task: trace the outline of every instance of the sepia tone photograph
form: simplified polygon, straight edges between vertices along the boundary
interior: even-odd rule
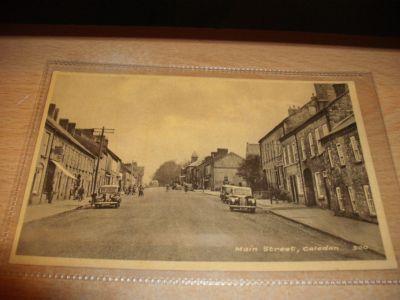
[[[142,74],[116,74],[55,71],[52,76],[11,259],[11,263],[166,269],[257,269],[374,269],[395,267],[388,233],[354,84],[349,81],[309,81]]]

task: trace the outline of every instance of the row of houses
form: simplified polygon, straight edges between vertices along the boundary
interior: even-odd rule
[[[202,189],[207,189],[215,191],[219,190],[223,184],[229,184],[247,186],[246,180],[238,175],[238,169],[245,159],[233,152],[229,152],[227,148],[218,148],[217,150],[211,153],[203,159],[199,159],[197,154],[194,152],[191,157],[191,161],[182,168],[180,179],[181,183],[191,183],[195,188]]]
[[[315,84],[315,93],[303,107],[289,107],[288,116],[279,123],[259,140],[261,166],[268,190],[286,194],[291,202],[333,210],[336,214],[377,223],[376,214],[360,141],[348,89],[346,84]]]
[[[76,123],[63,118],[59,118],[59,110],[54,103],[50,103],[43,135],[40,146],[29,200],[29,204],[50,203],[54,201],[75,198],[79,188],[83,188],[83,197],[88,197],[100,186],[106,184],[118,185],[121,190],[127,190],[130,186],[142,184],[142,179],[144,171],[143,167],[138,166],[136,162],[124,163],[119,156],[110,149],[106,135],[100,142],[101,137],[95,128],[85,129],[76,128]],[[99,165],[97,175],[95,176],[97,164]]]

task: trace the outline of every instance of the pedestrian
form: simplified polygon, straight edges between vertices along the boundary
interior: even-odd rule
[[[51,181],[48,186],[47,189],[47,199],[49,204],[51,204],[53,199],[53,181]]]
[[[83,199],[84,193],[85,191],[83,185],[83,184],[79,187],[78,192],[78,201],[84,200]]]
[[[140,185],[138,190],[139,192],[139,196],[138,194],[139,197],[144,196],[144,187],[141,185]]]

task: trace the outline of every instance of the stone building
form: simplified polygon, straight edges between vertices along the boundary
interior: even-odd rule
[[[118,185],[121,189],[122,187],[122,174],[120,171],[122,163],[122,161],[111,149],[107,148],[107,152],[106,171],[106,184],[114,185]]]
[[[106,136],[103,139],[103,144],[101,148],[101,154],[100,151],[100,136],[96,133],[94,128],[87,129],[76,129],[74,137],[92,153],[96,157],[95,166],[96,169],[98,157],[100,157],[98,170],[95,187],[93,184],[92,192],[95,192],[94,188],[97,190],[101,185],[108,184],[107,169],[107,165],[109,160],[108,156],[109,154],[107,150],[108,144],[108,140]]]
[[[295,127],[285,133],[281,140],[284,154],[285,170],[287,189],[291,197],[292,201],[310,206],[316,205],[322,208],[330,208],[330,195],[327,188],[328,183],[326,177],[323,176],[326,167],[323,155],[325,150],[320,140],[329,133],[332,127],[352,113],[351,101],[347,91],[341,94],[336,94],[336,98],[333,98],[332,93],[322,95],[320,90],[317,98],[310,101],[306,106],[311,107],[315,107],[314,114]],[[338,93],[343,91],[343,89],[336,89]],[[335,89],[324,89],[327,91],[336,90]],[[333,85],[324,85],[330,87]]]
[[[143,166],[139,166],[137,162],[134,161],[130,163],[124,163],[123,165],[130,170],[131,170],[132,174],[132,184],[138,186],[143,184],[144,168]]]
[[[349,115],[340,122],[336,124],[328,134],[320,139],[325,150],[324,157],[326,169],[324,178],[326,178],[327,184],[327,192],[330,196],[329,208],[335,211],[336,215],[342,215],[377,223],[376,212],[373,200],[371,188],[369,183],[368,176],[364,163],[363,154],[355,120],[353,115]]]
[[[264,137],[260,141],[262,166],[269,187],[276,187],[288,193],[292,202],[333,210],[336,214],[360,219],[376,223],[376,214],[366,169],[363,161],[361,148],[349,93],[345,84],[315,84],[316,94],[302,107],[290,107],[288,116]],[[280,150],[283,167],[283,184],[277,185],[277,179],[273,172],[279,165],[276,159],[273,146],[277,139]]]
[[[238,155],[232,152],[228,152],[228,149],[222,148],[218,148],[217,151],[211,153],[205,166],[204,174],[206,183],[208,188],[212,190],[220,190],[221,186],[224,184],[241,185],[245,186],[247,182],[243,178],[237,175],[238,169],[244,159]]]
[[[182,169],[181,174],[181,178],[183,182],[183,183],[194,184],[192,185],[197,185],[197,179],[196,177],[197,169],[201,162],[202,161],[198,160],[198,156],[196,152],[192,152],[191,158],[190,162],[185,165]]]
[[[280,138],[284,135],[284,121],[282,121],[262,138],[259,141],[261,164],[262,171],[266,182],[267,189],[285,189],[284,183],[285,184],[283,168],[282,151],[282,147],[280,142]]]
[[[94,167],[95,160],[95,156],[74,137],[76,124],[71,122],[67,119],[62,119],[58,120],[58,110],[54,104],[50,104],[40,148],[40,151],[32,186],[30,201],[31,204],[61,200],[73,198],[77,191],[78,187],[83,186],[85,192],[85,196],[89,196],[91,192]],[[50,197],[50,190],[52,197]]]

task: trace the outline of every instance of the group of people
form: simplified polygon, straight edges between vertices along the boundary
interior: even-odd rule
[[[144,196],[144,189],[143,185],[140,184],[137,188],[136,185],[131,185],[126,189],[125,194],[128,195],[135,195],[136,193],[136,188],[138,191],[138,195],[139,197]]]

